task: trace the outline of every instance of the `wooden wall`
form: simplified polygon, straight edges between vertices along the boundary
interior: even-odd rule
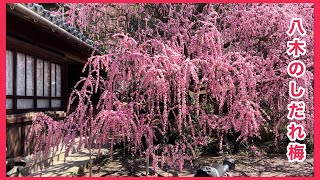
[[[71,90],[73,82],[77,81],[77,77],[72,77],[70,80],[69,76],[76,74],[78,77],[87,58],[91,55],[91,50],[84,47],[79,44],[75,44],[65,37],[60,36],[47,27],[45,27],[27,17],[21,17],[13,12],[9,9],[7,9],[6,19],[7,35],[7,48],[21,49],[38,55],[42,57],[47,57],[53,60],[62,64],[62,80],[61,85],[63,94],[62,107],[59,111],[46,112],[52,117],[57,120],[65,118],[65,113],[67,102],[67,98]],[[7,110],[6,123],[6,145],[7,149],[6,158],[11,158],[19,156],[27,156],[30,151],[30,146],[26,144],[27,137],[32,120],[34,120],[36,115],[36,111],[19,113],[8,113]]]

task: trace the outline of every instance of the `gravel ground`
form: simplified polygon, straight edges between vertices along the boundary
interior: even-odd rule
[[[162,168],[158,168],[156,174],[151,167],[149,170],[149,176],[168,177],[193,177],[199,166],[208,165],[215,163],[221,163],[225,157],[235,158],[236,162],[235,169],[229,172],[234,177],[298,177],[313,176],[314,172],[313,163],[314,163],[312,155],[307,155],[307,159],[303,162],[299,163],[288,163],[286,155],[272,155],[256,157],[258,156],[238,155],[224,155],[220,156],[202,156],[194,162],[194,166],[192,167],[186,163],[182,172],[177,169],[172,168],[168,169]],[[139,177],[145,176],[146,172],[145,163],[137,159],[133,164],[132,158],[134,157],[126,156],[122,153],[116,152],[113,157],[113,161],[108,158],[110,157],[101,158],[93,167],[93,176],[96,177],[132,176]],[[85,169],[81,172],[79,172],[78,176],[89,176],[88,169]]]

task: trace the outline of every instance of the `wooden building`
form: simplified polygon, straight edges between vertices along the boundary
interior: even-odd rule
[[[52,15],[51,10],[63,7],[56,3],[46,4],[37,4],[31,3],[25,4],[13,3],[7,4],[6,15],[6,109],[6,143],[7,149],[6,158],[12,158],[22,156],[27,156],[29,153],[26,143],[27,136],[30,125],[35,118],[36,112],[43,111],[49,114],[56,119],[61,119],[65,116],[65,112],[69,94],[74,85],[83,75],[81,71],[84,64],[92,52],[93,42],[72,27],[65,23],[64,18]]]

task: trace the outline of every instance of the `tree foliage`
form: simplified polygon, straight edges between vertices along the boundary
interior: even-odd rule
[[[70,95],[67,118],[58,127],[52,119],[46,118],[41,113],[38,117],[39,121],[34,122],[30,137],[38,137],[39,133],[46,133],[38,124],[47,129],[48,140],[56,134],[55,140],[61,138],[68,154],[75,141],[75,137],[80,136],[79,150],[84,142],[88,148],[97,147],[111,142],[111,157],[115,141],[128,144],[132,153],[136,153],[146,158],[152,157],[153,167],[158,167],[158,161],[182,168],[185,161],[196,157],[195,148],[207,144],[208,137],[218,137],[221,143],[224,135],[230,133],[239,133],[237,140],[244,142],[251,138],[259,138],[261,126],[273,127],[275,142],[285,137],[280,127],[287,123],[287,105],[290,101],[288,83],[294,79],[287,75],[287,65],[294,59],[286,54],[286,42],[293,39],[286,34],[291,18],[298,17],[303,18],[303,25],[308,34],[303,37],[307,45],[307,54],[299,59],[307,65],[307,72],[303,78],[295,80],[307,90],[302,100],[306,103],[306,120],[297,122],[304,124],[308,134],[313,137],[313,6],[309,4],[71,4],[67,21],[97,41],[97,49],[104,49],[106,53],[96,51],[82,70],[88,74],[79,81]],[[52,147],[56,144],[38,138],[37,147],[41,144]],[[98,102],[93,102],[91,97],[97,93],[99,97]],[[169,157],[172,161],[166,161]]]

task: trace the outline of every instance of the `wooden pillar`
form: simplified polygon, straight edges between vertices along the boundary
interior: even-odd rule
[[[61,101],[62,110],[66,111],[67,110],[68,96],[70,92],[69,93],[68,84],[68,77],[69,79],[68,73],[69,75],[68,70],[68,64],[66,63],[62,65],[61,79],[62,83],[61,81],[61,87],[62,103]]]

